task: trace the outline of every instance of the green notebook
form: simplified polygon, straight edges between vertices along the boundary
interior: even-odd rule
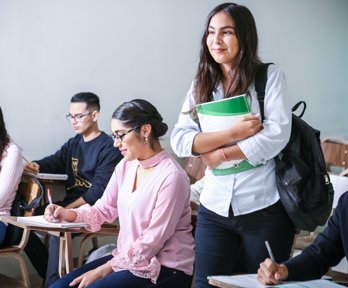
[[[240,119],[241,116],[251,114],[251,110],[245,94],[238,96],[196,105],[196,109],[201,128],[203,132],[214,132],[224,130],[232,127],[236,121]],[[224,162],[214,169],[212,169],[212,173],[217,176],[222,175],[226,175],[240,172],[254,168],[248,161],[241,159],[229,161]]]

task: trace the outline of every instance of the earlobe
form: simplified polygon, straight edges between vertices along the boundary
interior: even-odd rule
[[[142,126],[142,131],[144,135],[144,137],[145,137],[147,138],[151,132],[151,126],[150,124],[146,124]]]
[[[99,114],[97,111],[94,111],[92,115],[93,115],[93,121],[96,122],[97,122]]]

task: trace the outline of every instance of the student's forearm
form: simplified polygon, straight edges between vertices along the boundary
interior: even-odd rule
[[[195,154],[203,154],[212,151],[225,145],[232,142],[233,141],[232,137],[228,134],[226,130],[222,131],[214,132],[199,133],[195,136],[192,147],[192,152]]]

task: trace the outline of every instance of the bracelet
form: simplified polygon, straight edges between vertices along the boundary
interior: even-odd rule
[[[224,151],[224,148],[221,148],[222,154],[225,161],[230,161],[230,160],[227,156]]]

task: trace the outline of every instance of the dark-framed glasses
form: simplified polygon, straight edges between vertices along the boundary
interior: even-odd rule
[[[83,114],[81,113],[73,115],[69,113],[70,114],[66,115],[66,119],[69,121],[74,120],[77,122],[81,122],[85,116],[92,114],[94,112],[90,112]]]
[[[127,131],[122,134],[119,134],[116,132],[109,135],[112,137],[113,141],[119,141],[123,142],[125,136],[131,132],[138,128],[139,127],[135,127]]]

